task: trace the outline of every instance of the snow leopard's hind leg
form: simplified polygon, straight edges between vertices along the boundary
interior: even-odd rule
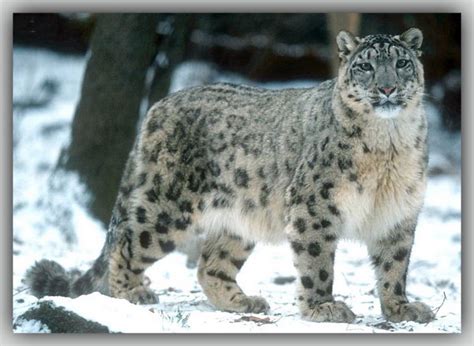
[[[151,205],[144,203],[130,211],[130,219],[117,227],[117,237],[109,254],[109,288],[111,296],[126,299],[134,303],[151,304],[155,303],[159,300],[149,287],[149,281],[144,274],[147,268],[174,250],[191,235],[188,229],[191,225],[189,213],[180,211],[174,204],[168,203],[165,207],[159,204]]]
[[[250,254],[254,247],[254,243],[244,241],[241,237],[224,233],[217,234],[210,232],[203,246],[201,257],[199,262],[198,277],[199,281],[209,301],[217,308],[224,311],[243,312],[255,312],[253,313],[265,312],[269,310],[269,305],[263,298],[256,296],[247,296],[238,285],[236,281],[236,276]]]
[[[189,192],[184,187],[186,178],[179,168],[168,169],[167,163],[173,163],[175,159],[165,149],[158,154],[162,160],[158,165],[152,160],[143,157],[143,153],[136,150],[131,155],[122,181],[119,195],[114,209],[109,238],[111,238],[108,252],[109,270],[108,284],[111,296],[126,299],[134,303],[150,304],[155,303],[159,300],[149,286],[149,282],[144,274],[145,270],[154,263],[173,251],[192,234],[188,231],[191,227],[193,210],[197,209]]]

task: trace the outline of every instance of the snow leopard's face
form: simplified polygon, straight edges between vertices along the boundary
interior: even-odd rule
[[[341,62],[338,79],[343,100],[352,108],[359,112],[372,113],[382,118],[394,118],[405,108],[411,104],[415,104],[421,100],[424,85],[423,68],[418,58],[422,41],[422,34],[420,30],[413,28],[400,35],[393,36],[389,35],[372,35],[361,38],[354,37],[350,33],[343,31],[338,35],[337,40]]]

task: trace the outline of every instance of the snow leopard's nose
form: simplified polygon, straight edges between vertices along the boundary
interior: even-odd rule
[[[380,87],[382,88],[378,88],[381,93],[388,97],[390,95],[395,91],[396,87]]]

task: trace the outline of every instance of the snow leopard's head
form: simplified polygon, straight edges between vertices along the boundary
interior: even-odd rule
[[[394,118],[405,108],[419,103],[422,97],[424,85],[423,67],[418,58],[421,54],[420,48],[423,40],[422,32],[418,29],[412,28],[400,35],[370,35],[362,38],[356,37],[346,31],[341,31],[336,39],[339,52],[340,64],[338,75],[338,85],[344,103],[354,110],[360,113],[373,114],[382,118]]]

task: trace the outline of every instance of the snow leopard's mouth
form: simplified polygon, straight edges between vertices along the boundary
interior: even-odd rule
[[[395,107],[401,106],[402,102],[396,99],[384,98],[382,98],[372,103],[373,107],[376,108],[389,109]]]

